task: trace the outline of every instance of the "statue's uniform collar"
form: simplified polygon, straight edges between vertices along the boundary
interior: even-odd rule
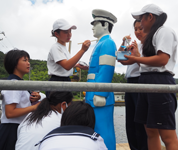
[[[110,37],[110,35],[106,34],[108,35],[104,35],[98,40],[99,42],[104,40]]]

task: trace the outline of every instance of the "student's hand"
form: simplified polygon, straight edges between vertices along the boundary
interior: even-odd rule
[[[126,35],[128,36],[123,37],[123,43],[126,39],[125,38],[129,39],[127,40],[131,40],[131,39],[130,35]]]
[[[128,36],[124,36],[122,40],[123,40],[123,41],[121,45],[121,46],[125,46],[125,42],[126,38],[125,40],[126,37],[130,42],[131,38],[130,35],[126,35]],[[123,51],[126,50],[122,47],[121,47],[117,50],[119,51]],[[128,47],[127,48],[128,50]]]
[[[33,107],[33,111],[35,111],[36,110],[38,106],[41,102],[38,102],[38,103],[32,106]]]
[[[88,40],[84,41],[84,43],[82,45],[82,50],[87,51],[91,43],[91,41],[89,40]]]
[[[136,41],[134,40],[135,41],[131,43],[133,44],[131,44],[133,48],[131,50],[131,55],[133,56],[140,57],[140,54],[138,49],[138,45]]]
[[[136,63],[136,58],[138,57],[125,55],[123,56],[126,57],[128,60],[125,61],[125,63],[130,64]],[[123,62],[123,61],[122,60],[122,62]]]
[[[117,61],[124,65],[130,65],[136,63],[136,58],[138,57],[125,55],[123,56],[129,59],[127,60],[119,61],[119,60]]]
[[[33,102],[34,102],[38,101],[41,97],[39,93],[40,92],[32,92],[30,97],[30,101]]]
[[[83,70],[88,70],[89,67],[88,66],[84,66],[79,64],[76,64],[75,67],[78,67]]]
[[[129,65],[133,64],[133,62],[129,60],[125,60],[119,61],[118,59],[118,63],[119,62],[123,65]]]
[[[133,50],[134,47],[132,45],[128,45],[127,47],[127,51],[129,51]]]

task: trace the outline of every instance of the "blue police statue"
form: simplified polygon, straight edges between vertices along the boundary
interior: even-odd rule
[[[87,82],[102,83],[111,83],[113,77],[115,66],[116,56],[115,58],[115,53],[117,50],[115,43],[110,36],[111,31],[113,26],[113,24],[117,22],[117,18],[114,15],[107,11],[98,9],[96,9],[92,11],[92,15],[94,19],[94,21],[90,23],[93,25],[93,29],[92,27],[94,37],[98,38],[98,40],[97,44],[94,49],[90,59],[89,65],[89,69],[87,78]],[[115,104],[114,96],[113,92],[86,92],[86,96],[85,98],[87,103],[88,103],[93,107],[95,114],[96,120],[95,127],[95,131],[100,134],[103,138],[106,145],[109,150],[115,150],[116,148],[116,144],[114,126],[113,120],[114,102]]]

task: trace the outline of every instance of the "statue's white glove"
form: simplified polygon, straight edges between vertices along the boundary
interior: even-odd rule
[[[94,95],[93,102],[94,106],[96,106],[100,107],[105,106],[106,102],[106,101],[105,97],[100,96],[96,95]]]

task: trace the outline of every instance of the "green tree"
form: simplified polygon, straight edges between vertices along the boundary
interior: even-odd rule
[[[4,67],[4,60],[5,54],[4,53],[0,51],[0,79],[3,78],[7,78],[8,77],[8,73],[6,71]]]
[[[125,76],[124,72],[123,74],[118,73],[114,73],[112,81],[112,83],[126,83],[127,81],[125,77]]]

